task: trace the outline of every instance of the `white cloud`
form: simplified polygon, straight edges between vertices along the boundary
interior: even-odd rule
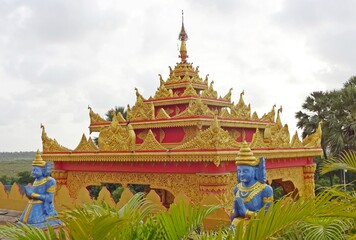
[[[79,143],[82,133],[88,133],[89,120],[87,106],[102,115],[116,105],[133,105],[135,100],[134,86],[147,98],[154,94],[159,83],[158,73],[165,79],[169,76],[168,66],[174,66],[178,60],[177,39],[181,24],[181,9],[185,11],[185,26],[190,39],[187,43],[189,60],[200,67],[201,78],[209,75],[220,95],[225,95],[230,87],[234,87],[233,100],[237,103],[240,91],[245,90],[245,100],[260,116],[271,109],[272,105],[283,105],[282,122],[288,124],[292,135],[296,124],[294,116],[309,93],[313,91],[340,88],[349,77],[355,74],[355,59],[356,23],[353,11],[356,4],[352,1],[288,1],[284,0],[274,1],[178,1],[116,1],[112,0],[46,1],[32,0],[24,1],[3,1],[0,5],[0,82],[2,93],[0,97],[0,131],[2,135],[0,142],[0,151],[23,151],[41,148],[40,123],[44,124],[50,137],[55,138],[63,145],[73,149]]]

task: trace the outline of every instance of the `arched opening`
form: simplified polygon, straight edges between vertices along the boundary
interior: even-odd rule
[[[281,179],[274,179],[271,185],[274,191],[274,200],[278,200],[279,199],[285,195],[290,194],[291,197],[294,198],[298,195],[298,189],[296,188],[295,187],[292,181],[284,181]]]

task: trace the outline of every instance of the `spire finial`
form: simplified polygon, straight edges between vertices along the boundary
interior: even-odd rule
[[[181,30],[179,35],[179,39],[181,42],[180,51],[180,55],[179,57],[181,58],[182,62],[186,62],[186,58],[188,58],[186,46],[186,43],[184,43],[188,40],[188,36],[185,30],[184,25],[184,13],[182,9],[182,25]]]

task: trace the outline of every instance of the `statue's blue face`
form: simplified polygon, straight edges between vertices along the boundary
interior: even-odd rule
[[[239,182],[248,183],[254,180],[255,180],[255,167],[250,166],[246,165],[239,165],[238,167],[237,165],[237,170],[238,178]]]
[[[43,176],[43,168],[36,166],[35,165],[32,169],[32,176],[35,178],[39,178]]]

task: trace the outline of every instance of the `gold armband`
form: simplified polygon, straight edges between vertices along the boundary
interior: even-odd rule
[[[31,196],[31,198],[36,198],[40,197],[40,194],[34,193],[32,193]]]
[[[52,186],[48,188],[46,192],[53,193],[55,192],[55,186]]]
[[[265,203],[269,203],[273,202],[273,196],[268,197],[263,198],[262,202],[263,201]]]

